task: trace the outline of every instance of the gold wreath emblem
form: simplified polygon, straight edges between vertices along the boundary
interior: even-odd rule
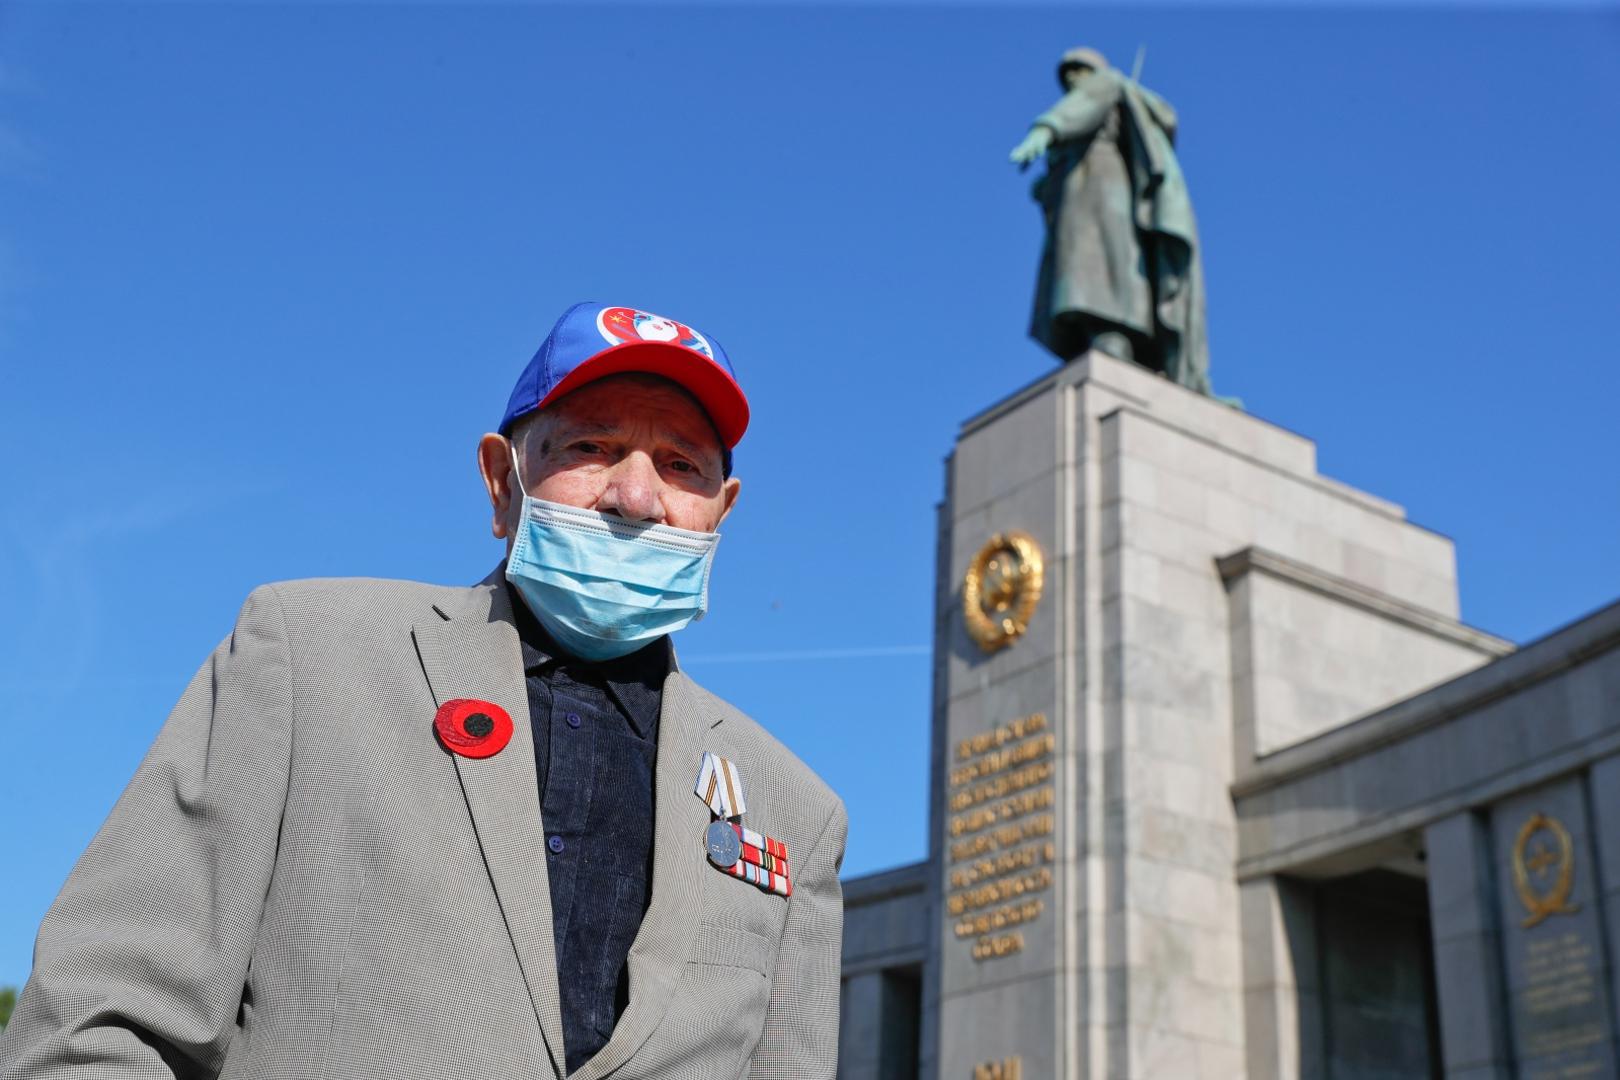
[[[1557,819],[1537,812],[1527,820],[1518,832],[1513,851],[1512,867],[1516,889],[1520,899],[1529,914],[1520,924],[1525,928],[1533,927],[1552,915],[1576,913],[1580,906],[1568,903],[1573,886],[1574,846],[1569,833]],[[1551,845],[1544,839],[1532,845],[1541,836],[1550,837]]]
[[[1025,632],[1042,593],[1044,570],[1042,554],[1034,539],[1024,532],[1014,531],[996,534],[976,555],[970,564],[963,581],[963,604],[966,627],[983,652],[993,652],[1006,646]]]

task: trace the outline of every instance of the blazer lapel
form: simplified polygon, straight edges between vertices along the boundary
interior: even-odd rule
[[[513,720],[513,736],[507,747],[484,760],[452,755],[487,867],[551,1060],[551,1070],[559,1080],[565,1075],[563,1033],[556,970],[553,924],[533,744],[519,642],[507,590],[497,581],[471,590],[474,599],[457,610],[437,608],[413,628],[413,635],[436,705],[458,698],[476,698],[492,702],[506,710]]]
[[[708,807],[693,791],[709,727],[719,722],[703,705],[688,677],[673,667],[663,686],[655,771],[655,824],[652,899],[629,954],[630,1000],[608,1043],[575,1073],[572,1080],[599,1080],[624,1064],[652,1033],[666,1013],[683,972],[695,931],[704,915],[703,897],[707,871],[702,838],[710,819]]]

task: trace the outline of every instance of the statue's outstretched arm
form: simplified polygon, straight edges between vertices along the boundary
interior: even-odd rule
[[[1047,111],[1035,119],[1029,132],[1010,154],[1010,160],[1024,169],[1056,142],[1086,137],[1099,129],[1120,101],[1122,89],[1119,77],[1111,71],[1090,77],[1066,94]]]
[[[1046,112],[1036,118],[1035,123],[1050,128],[1054,133],[1056,140],[1068,140],[1086,137],[1100,128],[1121,99],[1122,91],[1121,79],[1113,71],[1092,75],[1067,93]]]
[[[1045,152],[1054,140],[1055,134],[1052,128],[1044,124],[1037,122],[1025,137],[1011,152],[1010,161],[1019,166],[1021,170],[1027,168],[1031,162]]]

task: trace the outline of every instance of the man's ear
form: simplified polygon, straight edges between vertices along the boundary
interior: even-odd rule
[[[730,513],[735,505],[740,489],[740,478],[733,476],[724,481],[722,489],[723,493],[723,509],[714,527],[711,531],[715,531]]]
[[[507,539],[515,491],[512,481],[512,451],[510,441],[497,433],[486,433],[479,441],[477,448],[478,466],[489,496],[492,512],[492,535],[498,539]]]

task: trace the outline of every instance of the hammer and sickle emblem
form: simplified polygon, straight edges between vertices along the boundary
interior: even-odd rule
[[[1025,632],[1042,592],[1044,573],[1043,557],[1036,542],[1027,533],[1012,531],[995,535],[975,556],[963,579],[963,605],[965,622],[970,635],[984,652],[993,652],[1009,644]]]
[[[1573,888],[1574,850],[1572,838],[1561,821],[1537,812],[1527,820],[1517,834],[1512,855],[1512,867],[1517,893],[1528,914],[1520,925],[1525,928],[1534,927],[1552,915],[1576,913],[1580,906],[1568,902]]]

